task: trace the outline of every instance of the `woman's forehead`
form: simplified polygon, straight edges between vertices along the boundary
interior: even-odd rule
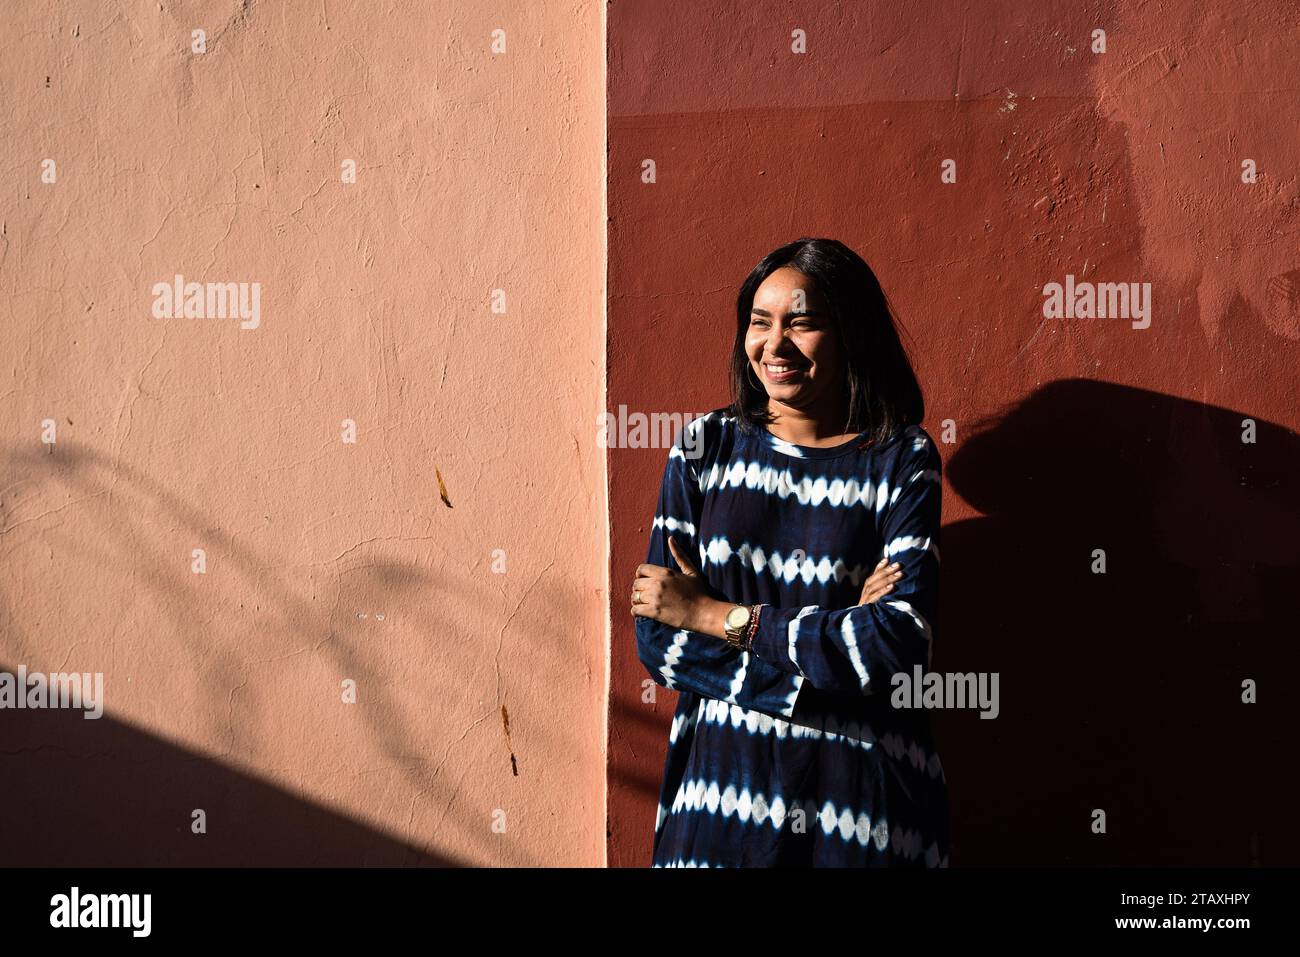
[[[811,307],[815,304],[824,305],[825,301],[815,281],[810,277],[790,267],[782,267],[768,276],[755,292],[753,305],[771,312],[774,306],[778,309],[794,309],[799,306]],[[802,303],[796,302],[795,292],[802,290]]]

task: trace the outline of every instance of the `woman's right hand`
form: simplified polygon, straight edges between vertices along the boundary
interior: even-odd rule
[[[902,577],[901,566],[896,562],[888,565],[883,557],[873,572],[864,583],[859,603],[860,605],[873,603],[892,590],[896,581]]]

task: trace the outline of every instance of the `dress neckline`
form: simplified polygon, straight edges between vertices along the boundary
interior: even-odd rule
[[[856,451],[869,449],[874,442],[870,435],[872,430],[868,429],[840,444],[824,447],[817,447],[798,445],[779,438],[762,426],[762,434],[768,446],[774,450],[790,457],[804,459],[826,459],[838,457]]]

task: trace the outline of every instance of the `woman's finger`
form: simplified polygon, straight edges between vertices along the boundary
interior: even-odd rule
[[[893,584],[889,584],[877,589],[873,589],[870,594],[864,594],[863,598],[859,604],[870,604],[875,602],[889,593],[894,588]]]
[[[895,563],[884,567],[884,559],[864,582],[859,604],[865,604],[873,602],[890,590],[902,576],[901,567],[895,568]]]
[[[877,583],[883,581],[882,571],[885,567],[887,560],[886,558],[882,558],[875,567],[872,572],[866,579],[863,584],[862,594],[865,596],[869,589],[876,587]]]
[[[670,550],[677,561],[684,575],[694,575],[698,574],[698,570],[692,561],[685,553],[685,549],[678,544],[675,536],[670,536],[668,542]]]

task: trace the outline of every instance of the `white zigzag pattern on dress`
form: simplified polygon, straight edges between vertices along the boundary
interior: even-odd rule
[[[693,859],[685,861],[680,856],[665,864],[653,864],[651,868],[721,868],[726,865],[716,864],[711,865],[706,862],[697,862]]]
[[[788,809],[785,800],[778,795],[769,802],[761,792],[751,797],[747,787],[738,794],[732,784],[721,790],[716,782],[703,779],[683,780],[674,799],[672,813],[706,811],[728,817],[734,814],[744,823],[771,824],[778,830],[796,809],[802,809],[808,817],[816,820],[827,838],[836,834],[846,842],[854,840],[862,847],[873,845],[881,853],[892,845],[894,853],[913,861],[924,852],[929,866],[938,866],[940,859],[937,840],[926,847],[923,836],[917,830],[896,826],[892,828],[884,818],[877,820],[873,826],[870,816],[863,812],[856,815],[847,807],[840,809],[827,800],[819,810],[811,801],[795,801]]]
[[[698,708],[693,712],[675,714],[671,720],[669,735],[669,745],[675,744],[688,728],[697,725],[703,709]]]
[[[925,469],[913,475],[905,485],[918,480],[941,482],[939,471],[933,469]],[[894,489],[889,498],[889,504],[894,504],[902,490],[904,486],[900,485]]]
[[[686,422],[682,428],[692,431],[692,435],[706,423],[721,425],[731,424],[737,421],[736,417],[730,414],[723,408],[693,418]],[[914,451],[920,451],[927,446],[927,438],[921,431],[920,423],[911,423],[903,427],[902,434],[913,436],[912,447]],[[792,456],[800,458],[806,458],[798,447],[780,439],[763,429],[761,433],[770,439],[774,445],[788,447]]]
[[[855,586],[860,585],[874,567],[860,564],[850,569],[843,559],[823,556],[819,562],[814,562],[811,557],[784,557],[777,551],[768,556],[761,547],[755,548],[746,543],[737,548],[733,547],[726,536],[715,536],[700,551],[701,561],[706,564],[722,565],[735,556],[758,572],[765,569],[776,578],[788,584],[801,576],[805,584],[811,584],[813,579],[824,585],[834,578],[837,582],[847,578]],[[891,559],[900,553],[911,550],[928,550],[939,561],[939,551],[931,537],[901,536],[888,543],[883,550],[882,558]],[[693,536],[696,529],[691,523],[657,514],[652,525],[656,528],[666,527],[671,531],[684,530]]]
[[[676,531],[682,531],[693,537],[695,534],[695,527],[692,523],[670,516],[656,515],[651,527],[657,530],[666,528],[670,533]]]
[[[686,645],[691,639],[692,632],[686,630],[678,630],[672,634],[672,642],[666,650],[663,664],[658,671],[664,679],[666,687],[674,691],[678,690],[674,677]],[[737,704],[737,697],[743,689],[751,655],[742,653],[737,668],[730,682],[730,689],[725,701],[732,704]],[[794,686],[785,701],[786,709],[791,714],[804,678],[798,676],[790,676]],[[675,718],[670,731],[670,743],[675,741],[677,733],[680,729]]]
[[[924,617],[909,603],[900,599],[883,601],[884,604],[902,611],[910,617],[927,641],[927,655],[932,651],[932,632],[931,627]]]
[[[806,458],[803,450],[787,441],[768,433],[771,445],[777,450],[792,457],[803,459]]]
[[[796,458],[807,459],[807,457],[800,448],[767,432],[768,437],[773,447],[779,451]],[[904,427],[904,434],[914,434],[913,450],[919,451],[925,447],[927,438],[919,433],[920,426],[914,423]],[[723,416],[723,421],[732,421],[734,417],[728,416]]]
[[[678,690],[674,678],[676,664],[680,661],[682,652],[689,637],[689,633],[683,630],[674,634],[672,643],[665,652],[664,663],[659,670],[661,675],[665,680],[666,687],[672,690]]]
[[[708,565],[723,565],[734,557],[757,572],[765,571],[779,581],[789,584],[799,577],[809,586],[815,578],[822,586],[833,580],[837,582],[847,579],[855,586],[860,586],[875,565],[858,564],[851,568],[840,558],[821,557],[820,561],[814,561],[810,556],[786,557],[775,551],[768,555],[761,546],[756,548],[746,542],[734,548],[726,536],[715,536],[705,545],[701,544],[700,551],[701,561]]]
[[[856,638],[852,615],[846,615],[841,619],[840,632],[851,663],[858,677],[861,689],[865,692],[870,680]],[[819,606],[809,605],[801,608],[798,613],[787,625],[787,655],[794,666],[799,669],[801,675],[807,677],[799,662],[798,649],[798,639],[801,618],[819,610]]]
[[[803,674],[802,669],[798,664],[796,639],[797,635],[797,623],[799,619],[817,610],[818,606],[810,605],[801,608],[794,619],[789,623],[787,634],[787,655],[792,663]]]
[[[878,513],[889,499],[888,482],[883,480],[877,488],[871,481],[835,478],[828,481],[825,476],[807,476],[796,481],[789,469],[763,465],[738,458],[726,466],[716,463],[698,477],[699,490],[703,493],[714,487],[722,489],[728,486],[741,487],[786,499],[793,495],[801,505],[819,506],[824,503],[837,507],[874,507]]]
[[[669,450],[668,455],[669,460],[678,459],[682,460],[684,469],[689,476],[699,484],[700,478],[695,468],[690,464],[692,460],[687,458],[681,446],[675,443]]]
[[[711,412],[688,421],[684,426],[683,432],[689,432],[692,440],[691,444],[694,448],[701,449],[707,448],[707,441],[701,441],[697,434],[705,427],[704,423],[716,420],[717,413]],[[699,483],[700,478],[696,469],[691,466],[691,460],[686,457],[684,447],[684,436],[681,436],[669,450],[669,459],[682,459],[687,473]],[[722,416],[725,422],[730,417]]]
[[[892,731],[878,737],[867,722],[843,722],[835,715],[827,715],[826,730],[812,728],[714,699],[702,699],[699,706],[689,720],[693,723],[703,722],[730,726],[738,731],[743,725],[750,734],[775,734],[778,739],[801,738],[841,743],[869,751],[878,742],[888,756],[896,760],[906,759],[916,770],[925,772],[932,778],[945,781],[943,769],[937,754],[928,752],[915,741],[908,741]]]
[[[852,614],[845,614],[841,620],[840,633],[852,665],[858,677],[861,689],[865,692],[870,680],[858,643]],[[896,609],[910,617],[927,642],[927,669],[932,661],[933,643],[931,627],[923,616],[909,603],[901,599],[882,600],[878,603]],[[805,678],[806,674],[799,663],[798,644],[801,618],[819,610],[819,606],[809,605],[801,608],[796,616],[787,623],[787,656]],[[858,604],[855,608],[868,606]],[[832,609],[848,611],[850,609]]]
[[[674,678],[676,665],[680,662],[682,654],[687,643],[690,639],[690,632],[686,630],[679,630],[672,635],[672,642],[666,650],[664,663],[660,670],[660,674],[664,677],[666,685],[670,690],[678,690]]]
[[[845,647],[849,654],[850,661],[859,679],[861,688],[865,690],[870,680],[857,640],[853,622],[853,616],[849,614],[844,616],[841,623],[841,634]],[[791,647],[794,646],[798,625],[792,621]]]
[[[922,538],[915,536],[901,536],[888,543],[885,547],[883,557],[890,560],[898,553],[910,550],[924,550],[933,554],[936,561],[939,561],[939,552],[937,546],[930,537]]]

